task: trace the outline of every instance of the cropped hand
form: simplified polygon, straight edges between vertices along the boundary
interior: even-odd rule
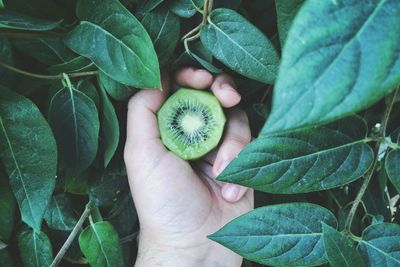
[[[205,90],[209,88],[226,110],[227,123],[223,138],[219,146],[200,160],[189,162],[183,160],[165,148],[161,141],[156,114],[165,100],[169,91],[169,77],[163,76],[163,91],[154,89],[141,90],[129,101],[128,112],[127,138],[124,155],[131,189],[140,222],[139,253],[136,266],[166,266],[177,267],[184,266],[231,267],[240,266],[242,261],[241,257],[220,245],[208,239],[207,235],[215,232],[231,220],[253,208],[253,191],[241,186],[217,182],[215,178],[228,164],[252,140],[246,114],[242,111],[234,107],[239,103],[241,98],[231,78],[225,75],[213,77],[208,71],[186,68],[176,73],[175,82],[180,86]]]

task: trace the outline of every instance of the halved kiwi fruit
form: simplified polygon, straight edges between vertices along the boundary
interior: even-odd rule
[[[218,145],[222,135],[226,119],[223,111],[216,97],[212,94],[205,91],[183,88],[181,88],[172,95],[167,100],[158,112],[158,121],[162,141],[167,148],[183,159],[188,160],[198,159],[206,154]]]

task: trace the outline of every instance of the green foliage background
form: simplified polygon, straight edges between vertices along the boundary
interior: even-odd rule
[[[400,266],[400,19],[400,2],[396,0],[213,0],[0,0],[0,266],[7,266],[67,266],[131,266],[135,263],[139,227],[123,163],[123,151],[127,100],[140,89],[161,87],[160,69],[167,69],[171,72],[184,66],[204,68],[215,74],[226,73],[234,78],[242,96],[241,107],[247,111],[254,139],[217,179],[256,189],[256,209],[234,220],[209,237],[244,257],[244,266]]]

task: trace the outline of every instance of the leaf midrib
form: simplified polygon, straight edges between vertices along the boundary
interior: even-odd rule
[[[109,260],[108,260],[106,252],[105,252],[103,247],[102,244],[101,240],[96,230],[96,225],[91,225],[91,229],[92,228],[98,242],[101,250],[103,254],[107,264],[107,266],[110,266]]]
[[[30,219],[34,219],[33,211],[31,203],[31,201],[27,192],[24,180],[22,174],[21,169],[20,171],[19,165],[16,159],[14,151],[11,144],[10,140],[8,136],[7,129],[6,131],[1,115],[0,118],[0,125],[3,132],[12,157],[19,177],[28,203],[30,213],[32,218]]]

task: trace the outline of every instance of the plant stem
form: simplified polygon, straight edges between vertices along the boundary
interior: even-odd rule
[[[61,248],[54,259],[50,267],[54,267],[58,266],[58,265],[67,251],[74,240],[76,236],[82,227],[83,224],[86,219],[90,214],[93,207],[91,203],[90,202],[86,205],[85,209],[77,223]]]
[[[56,80],[60,80],[64,78],[63,74],[51,75],[46,75],[33,73],[29,72],[19,69],[0,61],[0,66],[8,69],[17,73],[27,76],[40,79]],[[89,71],[85,72],[72,73],[66,74],[71,78],[82,77],[86,76],[97,75],[99,71]]]
[[[356,197],[350,210],[347,218],[345,223],[344,232],[351,233],[351,227],[355,214],[360,203],[367,189],[373,175],[376,169],[377,164],[379,160],[378,154],[380,146],[382,142],[381,140],[376,143],[374,150],[374,160],[372,166],[366,175],[362,185]],[[389,104],[387,105],[382,119],[380,133],[381,138],[385,138],[386,129],[389,118],[399,89],[398,87],[391,95],[389,98]]]

